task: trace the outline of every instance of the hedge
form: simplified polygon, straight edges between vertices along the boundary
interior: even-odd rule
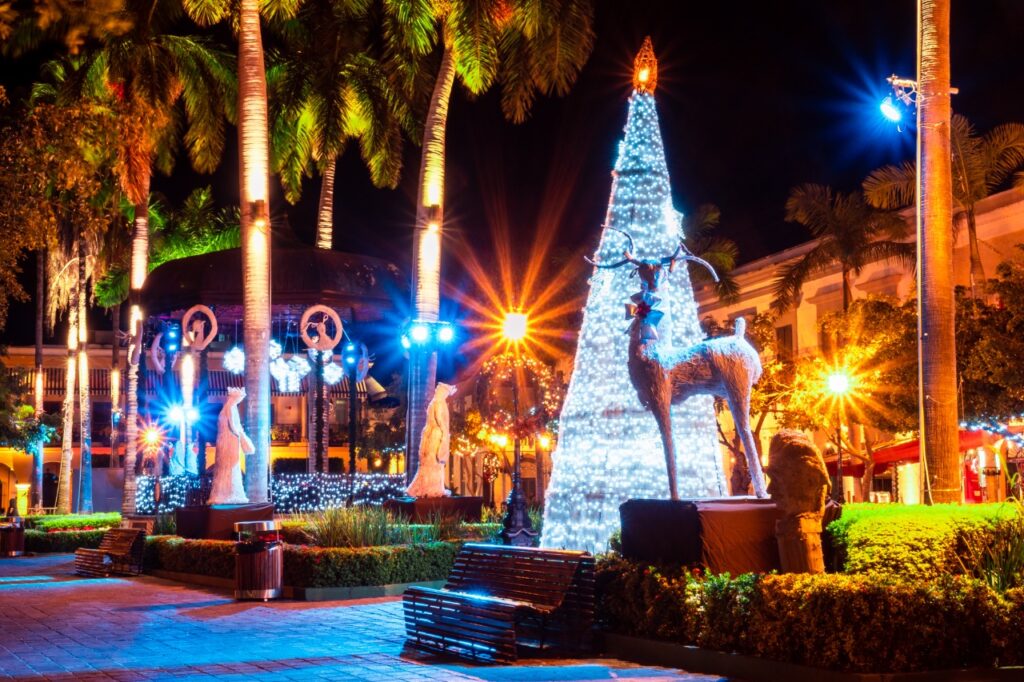
[[[74,531],[66,531],[48,532],[32,529],[25,529],[25,548],[26,552],[43,553],[63,553],[74,552],[78,547],[93,548],[98,548],[106,529]]]
[[[1024,636],[1019,627],[1024,618],[1024,589],[1013,589],[1001,595],[980,582],[960,576],[933,577],[932,581],[900,581],[876,575],[758,575],[698,577],[681,570],[658,569],[611,556],[599,561],[597,576],[599,620],[609,631],[815,667],[852,672],[904,672],[1020,664],[1024,658]]]
[[[121,514],[117,512],[102,512],[104,513],[86,514],[46,515],[28,516],[24,518],[26,528],[36,529],[43,531],[84,530],[102,529],[119,526],[121,522]]]
[[[462,523],[460,527],[460,539],[466,541],[488,541],[501,531],[501,524],[495,523]],[[300,545],[310,544],[310,540],[306,532],[307,523],[302,520],[289,520],[282,523],[281,536],[284,541],[291,544]],[[436,527],[432,524],[404,524],[403,530],[407,529],[413,543],[422,543],[439,541],[436,535]]]
[[[1008,503],[976,505],[886,505],[861,503],[844,505],[842,517],[828,526],[843,572],[858,574],[866,573],[912,579],[929,579],[939,574],[962,572],[958,555],[965,535],[984,532],[1000,522],[1017,514],[1017,506]]]
[[[284,544],[284,584],[293,587],[346,587],[443,580],[449,573],[458,549],[458,543],[433,542],[420,544],[362,548],[322,548]],[[166,536],[147,537],[145,568],[226,578],[234,577],[234,543],[229,541],[191,540]]]

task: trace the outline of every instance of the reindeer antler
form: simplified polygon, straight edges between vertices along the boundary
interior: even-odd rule
[[[593,260],[585,256],[585,260],[592,265],[604,269],[611,269],[620,267],[627,264],[639,265],[639,263],[633,255],[635,251],[635,244],[631,235],[624,230],[609,226],[609,229],[619,232],[625,235],[628,241],[628,247],[624,254],[624,258],[616,263],[608,264],[604,264]]]
[[[719,276],[711,264],[705,260],[693,254],[683,241],[680,241],[674,253],[670,256],[661,258],[661,265],[669,265],[669,270],[672,270],[676,261],[680,259],[693,262],[702,266],[708,270],[715,282],[719,282]]]

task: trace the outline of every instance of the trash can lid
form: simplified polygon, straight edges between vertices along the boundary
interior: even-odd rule
[[[252,533],[276,530],[280,530],[281,526],[280,522],[276,520],[264,520],[262,521],[246,521],[234,523],[234,529],[236,533],[240,533],[245,532]]]

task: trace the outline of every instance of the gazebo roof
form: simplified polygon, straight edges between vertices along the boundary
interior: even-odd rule
[[[378,320],[396,308],[395,302],[407,296],[408,286],[398,267],[384,260],[372,257],[304,246],[274,247],[272,251],[272,276],[271,297],[273,314],[299,317],[307,307],[319,303],[343,312],[343,317],[354,317],[364,321]],[[177,316],[196,303],[212,306],[221,322],[242,318],[242,278],[241,249],[237,248],[171,261],[158,267],[148,276],[142,292],[142,302],[147,314],[154,316]]]

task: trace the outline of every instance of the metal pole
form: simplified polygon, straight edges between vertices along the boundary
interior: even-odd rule
[[[356,363],[346,363],[348,367],[349,391],[349,474],[350,478],[349,485],[349,497],[348,506],[352,506],[354,499],[356,464],[357,416],[357,389],[356,384],[357,370]]]
[[[507,499],[506,510],[501,534],[504,544],[519,546],[530,546],[537,534],[533,531],[522,489],[521,474],[521,443],[519,431],[519,403],[518,374],[514,370],[512,385],[514,440],[514,462],[512,488]]]
[[[317,368],[315,386],[316,393],[315,406],[316,413],[314,418],[315,456],[315,472],[326,472],[327,468],[325,460],[324,445],[324,366],[323,357],[324,351],[316,350],[315,355]]]
[[[845,502],[843,475],[842,445],[841,441],[842,435],[842,430],[841,415],[837,419],[837,484],[835,494],[836,501],[841,505]]]

